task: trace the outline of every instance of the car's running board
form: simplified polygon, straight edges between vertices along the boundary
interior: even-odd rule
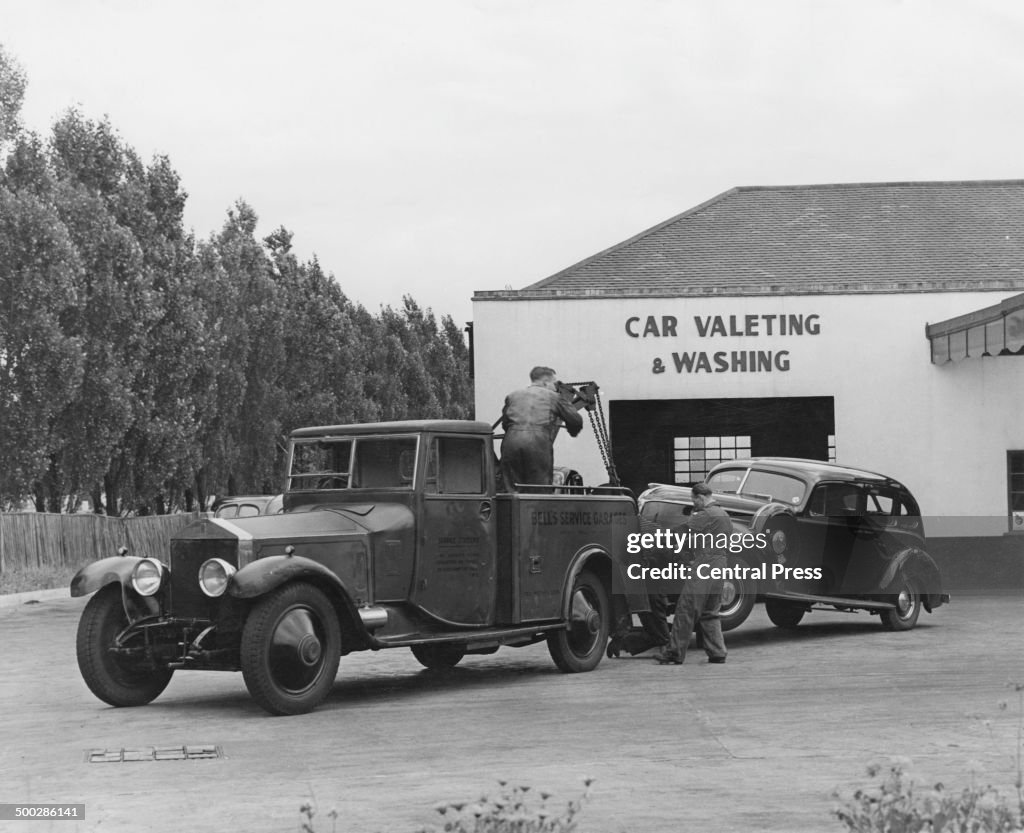
[[[795,593],[780,594],[776,593],[767,593],[764,597],[773,599],[801,604],[819,604],[840,607],[881,611],[886,610],[894,610],[896,606],[891,603],[844,597],[819,596],[815,595]]]

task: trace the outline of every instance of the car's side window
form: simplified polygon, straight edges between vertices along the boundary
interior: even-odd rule
[[[808,505],[808,513],[813,516],[828,517],[862,516],[866,511],[866,496],[862,488],[855,484],[845,483],[822,483],[815,488]]]
[[[238,512],[237,517],[249,517],[258,516],[260,513],[259,507],[252,504],[243,504],[238,507]]]
[[[867,503],[866,514],[873,515],[891,516],[894,514],[899,514],[899,503],[894,498],[893,494],[880,491],[871,491],[867,497]]]

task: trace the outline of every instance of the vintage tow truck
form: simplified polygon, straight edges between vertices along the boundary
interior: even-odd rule
[[[343,654],[405,646],[427,668],[452,667],[467,654],[490,654],[502,646],[526,646],[545,639],[555,664],[564,672],[589,672],[601,662],[613,620],[645,607],[646,598],[634,596],[611,595],[626,537],[638,528],[636,504],[626,490],[614,487],[549,486],[516,493],[500,493],[492,427],[483,422],[438,420],[304,428],[291,433],[283,514],[254,517],[200,519],[171,538],[169,563],[124,553],[87,565],[72,581],[72,596],[96,593],[84,609],[77,636],[78,663],[86,684],[99,699],[114,706],[140,706],[158,697],[178,669],[241,670],[251,696],[273,715],[310,712],[330,693]]]

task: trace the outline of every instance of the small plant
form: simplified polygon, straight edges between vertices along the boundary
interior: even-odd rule
[[[593,778],[584,778],[584,791],[578,799],[568,801],[564,810],[556,811],[547,804],[552,795],[544,791],[533,793],[539,800],[530,799],[530,785],[510,786],[508,782],[499,780],[500,793],[496,798],[484,794],[477,802],[444,802],[435,806],[435,810],[445,819],[442,830],[448,833],[570,833],[578,828],[577,818],[585,801],[589,799]],[[417,833],[437,833],[437,828],[424,827]]]
[[[910,760],[905,758],[893,758],[887,765],[873,764],[868,767],[869,778],[881,777],[876,785],[856,790],[850,795],[837,792],[835,796],[840,802],[834,813],[851,833],[1008,833],[1020,830],[1021,815],[1008,798],[990,785],[980,786],[972,775],[972,783],[958,792],[947,790],[941,782],[929,787],[910,773]]]
[[[910,773],[910,759],[894,757],[886,764],[870,764],[867,773],[870,778],[880,778],[877,784],[848,793],[835,792],[834,796],[839,802],[833,813],[850,833],[1014,833],[1024,828],[1024,762],[1021,757],[1024,740],[1024,684],[1012,683],[1008,685],[1018,696],[1018,709],[1014,756],[1016,800],[1003,794],[990,784],[981,785],[977,780],[980,764],[968,764],[972,783],[958,791],[948,790],[941,782],[929,787]],[[1006,711],[1009,703],[1001,702],[999,708]]]
[[[313,819],[318,814],[318,810],[313,802],[307,802],[301,806],[299,811],[302,818],[300,829],[302,833],[316,833]],[[331,820],[331,829],[332,833],[336,833],[337,827],[338,811],[333,809],[325,815]]]
[[[510,786],[508,781],[499,780],[500,793],[496,798],[485,794],[476,801],[451,801],[438,803],[433,809],[443,818],[443,827],[423,827],[416,833],[542,833],[571,833],[577,829],[577,818],[590,794],[591,778],[584,778],[584,792],[577,799],[568,801],[564,810],[557,810],[547,804],[552,794],[545,791],[536,791],[531,794],[531,787],[527,785]],[[307,802],[300,807],[301,833],[317,833],[313,820],[318,813],[314,802]],[[332,810],[325,815],[332,821],[332,833],[337,831],[338,810]]]

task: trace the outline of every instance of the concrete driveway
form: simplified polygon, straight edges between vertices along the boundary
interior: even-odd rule
[[[4,753],[0,758],[0,802],[85,802],[85,822],[0,822],[0,829],[43,831],[296,831],[300,805],[313,798],[323,813],[335,806],[341,814],[338,831],[406,833],[438,819],[433,804],[496,790],[498,778],[552,792],[560,802],[578,795],[585,775],[596,778],[580,827],[587,831],[840,831],[829,814],[835,786],[863,783],[867,761],[899,754],[913,759],[917,770],[952,787],[966,783],[967,761],[981,762],[986,779],[1008,791],[1012,788],[1016,714],[1007,681],[1024,681],[1024,603],[1016,595],[957,598],[908,633],[887,633],[868,615],[813,613],[795,633],[776,630],[759,607],[745,626],[727,635],[731,653],[725,666],[707,665],[696,651],[684,666],[657,666],[648,659],[605,660],[594,673],[567,676],[556,671],[543,645],[467,659],[452,672],[426,672],[405,649],[344,657],[333,693],[315,713],[298,717],[270,718],[249,699],[240,674],[180,672],[157,702],[138,709],[113,709],[96,700],[81,681],[74,656],[75,629],[84,600],[52,600],[0,610],[0,687]],[[88,763],[89,751],[187,746],[218,746],[224,756],[216,759]],[[333,829],[321,815],[316,830]],[[1008,712],[996,705],[1010,698]]]

